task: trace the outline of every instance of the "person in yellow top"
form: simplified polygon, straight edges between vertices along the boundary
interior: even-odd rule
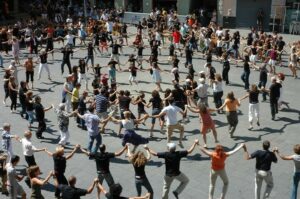
[[[227,120],[229,124],[229,132],[231,139],[233,136],[233,134],[235,130],[238,123],[237,107],[241,105],[240,104],[238,100],[234,97],[234,93],[232,91],[228,93],[224,103],[222,106],[217,109],[217,110],[221,110],[225,107],[226,112]]]
[[[73,111],[77,110],[79,102],[79,96],[80,98],[79,93],[79,92],[81,85],[80,83],[76,83],[75,87],[72,91],[72,95],[71,99],[72,107]]]

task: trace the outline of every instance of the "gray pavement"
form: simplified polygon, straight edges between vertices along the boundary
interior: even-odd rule
[[[278,68],[278,72],[284,72],[287,78],[284,82],[284,99],[290,102],[291,109],[285,109],[279,112],[276,122],[271,120],[271,115],[268,101],[260,103],[261,127],[255,127],[252,131],[248,131],[248,101],[244,100],[240,108],[239,122],[234,139],[229,138],[227,131],[227,122],[224,114],[212,114],[216,124],[220,143],[228,150],[232,149],[240,143],[246,142],[250,153],[261,148],[262,140],[270,140],[273,146],[277,146],[283,154],[291,154],[293,145],[299,143],[299,96],[299,79],[291,79],[289,69],[285,67]],[[190,199],[203,199],[208,197],[210,165],[210,159],[197,148],[188,158],[184,158],[181,163],[181,171],[189,177],[190,182],[179,198]],[[243,154],[242,150],[227,159],[226,170],[230,181],[227,198],[234,199],[249,199],[254,198],[254,182],[255,160],[247,161],[243,159]],[[60,71],[60,65],[61,53],[56,53],[54,62],[49,58],[52,81],[47,80],[46,73],[43,73],[40,81],[35,81],[34,95],[41,95],[42,104],[46,107],[52,104],[58,105],[61,100],[62,87],[64,80]],[[95,162],[90,160],[85,155],[77,153],[67,163],[66,176],[75,175],[78,179],[77,186],[81,188],[87,188],[96,176]],[[275,185],[270,198],[279,199],[288,198],[291,188],[293,168],[293,162],[279,160],[272,168]],[[123,196],[136,196],[133,167],[128,162],[124,154],[120,158],[112,159],[111,172],[115,180],[123,186]],[[154,198],[161,198],[165,166],[163,160],[153,157],[146,168],[148,178],[154,190]],[[128,89],[134,93],[138,89],[146,91],[146,100],[150,97],[150,93],[155,87],[149,72],[138,72],[137,78],[140,82],[139,86],[129,86],[128,81],[129,73],[116,73],[120,89]],[[59,139],[59,133],[54,112],[50,110],[46,115],[48,127],[44,135],[46,139],[38,140],[33,136],[33,143],[38,147],[47,147],[50,151],[54,151]],[[11,133],[22,136],[27,127],[27,122],[16,113],[10,113],[10,109],[2,104],[0,108],[0,124],[7,122],[12,124]],[[198,116],[189,112],[191,121],[185,125],[185,134],[184,147],[188,149],[195,139],[199,139],[203,145],[202,137],[199,130],[200,126]],[[223,86],[225,95],[229,91],[234,91],[236,97],[241,97],[245,94],[240,77],[243,69],[232,64],[229,76],[231,85]],[[116,137],[118,126],[110,122],[107,127],[108,129],[103,137],[103,143],[107,144],[107,150],[113,152],[122,148],[120,138]],[[88,141],[87,132],[77,128],[74,120],[70,118],[71,145],[80,144],[85,147]],[[42,171],[45,178],[49,171],[53,169],[53,159],[43,152],[35,154],[36,160]],[[148,146],[156,151],[166,151],[166,138],[157,131],[154,139],[152,139]],[[18,169],[23,169],[26,165],[20,144],[13,141],[13,151],[22,157]],[[54,198],[53,179],[45,186],[42,192],[46,199]],[[198,56],[194,56],[194,67],[197,72],[204,70],[205,61]],[[171,76],[168,72],[162,74],[163,81],[162,89],[171,88]],[[72,62],[73,66],[78,63],[78,58],[86,57],[86,51],[81,50],[75,54]],[[149,119],[144,126],[136,132],[147,137],[150,124]],[[250,83],[258,83],[259,73],[251,70]],[[98,53],[95,62],[105,66],[109,59],[108,57],[99,57]],[[222,182],[218,178],[215,193],[216,199],[221,192]],[[219,74],[222,70],[222,65],[214,60],[213,65]],[[290,35],[284,35],[284,40],[289,42],[300,38]],[[181,79],[184,79],[187,71],[181,63],[180,67]],[[214,144],[211,132],[208,136],[208,146],[212,148]],[[19,80],[24,79],[24,69],[19,66]],[[159,59],[167,59],[168,50],[164,49]],[[133,52],[132,48],[124,47],[124,53],[129,54]],[[172,66],[163,64],[159,66],[165,70],[170,70]],[[30,197],[30,191],[24,182],[20,182]],[[96,198],[96,190],[93,193],[83,198]],[[121,64],[128,60],[128,56],[121,56]],[[172,185],[171,190],[175,189],[178,184],[175,180]],[[88,74],[90,81],[89,86],[91,91],[92,74]],[[211,96],[208,103],[214,107]],[[150,51],[147,49],[144,54],[146,58]],[[242,35],[246,36],[247,31],[241,30]],[[6,57],[6,67],[8,67],[9,57]],[[108,68],[104,68],[101,73],[107,73]],[[33,133],[35,131],[38,123],[34,123]],[[132,110],[136,114],[136,107],[132,106]],[[55,48],[60,48],[59,44],[55,43]],[[288,56],[284,56],[285,66]],[[3,82],[0,80],[0,87],[3,88]],[[185,58],[180,58],[184,64]],[[3,99],[3,89],[0,98]],[[34,73],[37,75],[37,66]],[[9,98],[6,103],[10,105]],[[174,198],[171,193],[169,198]],[[155,129],[159,129],[157,123]],[[173,135],[178,137],[177,132]],[[3,77],[3,70],[0,74]],[[144,63],[145,68],[148,63]]]

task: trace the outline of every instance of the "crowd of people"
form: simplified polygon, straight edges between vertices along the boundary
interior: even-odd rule
[[[249,98],[249,130],[254,129],[254,124],[261,125],[259,108],[260,104],[259,93],[264,101],[269,97],[272,120],[276,120],[276,114],[285,106],[289,109],[289,103],[283,99],[283,92],[285,76],[275,68],[283,67],[282,54],[288,54],[291,73],[296,80],[300,53],[300,40],[287,44],[278,33],[269,34],[252,28],[249,34],[244,39],[237,30],[232,34],[216,24],[214,20],[207,26],[203,26],[193,15],[187,17],[184,22],[179,22],[176,12],[163,10],[153,10],[147,19],[143,18],[133,30],[137,32],[128,31],[130,25],[122,22],[123,12],[115,10],[102,10],[94,13],[91,8],[90,16],[86,22],[83,18],[70,16],[42,16],[48,23],[39,24],[34,17],[26,23],[17,23],[11,26],[1,27],[0,40],[0,66],[4,71],[3,105],[8,104],[7,97],[11,100],[10,109],[12,113],[18,113],[29,123],[23,138],[10,132],[16,121],[8,121],[3,125],[2,136],[2,152],[0,156],[2,184],[2,193],[13,199],[22,198],[43,199],[42,188],[53,176],[55,187],[55,197],[64,199],[75,198],[89,194],[96,188],[98,199],[102,193],[110,199],[121,198],[122,186],[115,182],[109,168],[110,159],[126,153],[129,161],[134,166],[137,197],[130,198],[154,198],[154,192],[144,168],[153,155],[165,160],[165,174],[163,180],[163,199],[169,198],[170,187],[174,179],[180,181],[179,186],[172,192],[175,198],[179,198],[180,194],[188,184],[189,179],[180,169],[180,160],[192,153],[196,146],[211,159],[209,199],[213,198],[216,180],[219,175],[223,182],[221,199],[225,198],[228,188],[228,179],[225,168],[226,159],[243,148],[245,160],[256,159],[255,188],[255,199],[261,198],[261,189],[263,179],[267,184],[262,198],[268,198],[273,187],[273,179],[271,171],[271,163],[277,163],[277,156],[284,160],[294,160],[295,169],[291,199],[297,199],[297,189],[300,178],[300,147],[297,143],[294,148],[295,155],[282,156],[277,147],[270,149],[270,142],[266,140],[262,144],[262,149],[249,154],[245,143],[238,145],[235,149],[226,152],[221,144],[223,138],[218,135],[214,120],[210,112],[225,113],[228,123],[228,136],[234,138],[238,122],[238,109],[244,99]],[[67,162],[78,150],[87,155],[91,160],[95,160],[98,175],[87,189],[76,188],[76,176],[65,177]],[[46,113],[52,109],[56,113],[58,126],[60,139],[54,153],[45,148],[37,149],[32,142],[32,126],[35,121],[39,124],[35,135],[37,139],[44,139],[44,133],[47,129],[46,122]],[[55,93],[61,101],[55,105],[44,106],[34,83],[35,76],[40,81],[52,81],[53,76],[61,76],[65,73],[64,68],[67,64],[69,74],[63,80],[62,93]],[[200,129],[203,145],[197,138],[188,150],[184,150],[183,140],[185,132],[185,124],[189,122],[191,113],[197,113],[201,124]],[[223,83],[230,85],[230,69],[232,65],[244,68],[240,78],[246,93],[238,99],[233,91],[229,92],[223,101]],[[86,148],[77,143],[70,154],[65,155],[64,150],[72,141],[69,131],[69,122],[73,116],[79,128],[88,132],[88,143]],[[107,127],[111,124],[120,126],[116,136],[121,138],[123,147],[119,152],[111,153],[106,151],[106,146],[102,139],[102,134],[107,134]],[[44,179],[40,178],[40,169],[34,158],[34,152],[44,152],[53,158],[54,168]],[[156,152],[147,145],[151,145],[151,138],[155,137],[154,129],[157,118],[159,120],[160,132],[167,137],[168,152]],[[151,93],[150,99],[146,101],[145,89],[140,88],[137,75],[140,71],[150,73],[155,87]],[[17,145],[13,139],[22,144],[23,154],[28,166],[26,176],[17,175],[16,168],[21,158],[12,149]],[[139,94],[133,98],[133,88],[124,90],[119,88],[117,76],[129,72],[129,85],[135,84]],[[50,56],[53,62],[55,53],[62,53],[61,74],[53,74],[48,65]],[[138,132],[139,125],[145,125],[148,118],[152,119],[148,136],[141,136]],[[72,66],[71,61],[75,53],[86,50],[86,56],[79,59],[78,64]],[[195,57],[206,59],[204,70],[198,71],[200,67],[192,65]],[[208,149],[207,135],[210,131],[213,135],[215,144],[213,152]],[[254,70],[259,72],[259,84],[250,83],[249,76]],[[167,74],[172,80],[172,86],[164,90],[161,85]],[[25,176],[25,183],[31,188],[31,193],[26,193],[19,183]],[[178,146],[183,150],[176,150],[177,146],[174,142],[173,133],[175,129],[179,131]],[[95,63],[97,53],[100,59],[110,57],[109,63]],[[222,73],[218,73],[214,65],[217,61],[223,64]],[[214,105],[208,103],[209,90],[212,90]],[[125,55],[126,48],[133,48],[135,54]],[[25,79],[19,79],[18,71],[25,71]],[[171,65],[170,70],[163,70],[161,63]],[[148,59],[143,53],[144,49],[149,49],[151,53]],[[120,63],[120,56],[128,57],[128,62]],[[129,106],[137,106],[137,118]],[[163,60],[161,54],[167,52],[170,58]],[[102,184],[105,179],[110,189],[104,188]],[[108,75],[101,72],[102,68],[108,68]],[[48,80],[44,80],[43,73],[45,68]],[[142,187],[146,187],[147,193],[142,195]],[[182,71],[183,67],[189,71],[186,76]],[[10,60],[10,65],[6,66],[3,60]],[[144,144],[144,152],[137,147]],[[38,76],[34,74],[38,64]],[[271,84],[267,88],[267,82],[270,78]],[[147,107],[152,109],[148,115]],[[177,114],[181,114],[182,118],[178,119]],[[80,84],[85,81],[85,88]],[[181,57],[186,59],[182,64]],[[92,84],[88,81],[93,77]]]

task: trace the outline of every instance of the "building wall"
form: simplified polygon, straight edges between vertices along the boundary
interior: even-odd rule
[[[146,13],[150,13],[152,9],[153,5],[153,4],[152,0],[140,0],[143,1],[143,12]]]
[[[188,15],[190,10],[191,0],[177,0],[177,6],[178,14],[181,15]]]
[[[116,9],[125,8],[125,0],[115,0],[115,7]]]

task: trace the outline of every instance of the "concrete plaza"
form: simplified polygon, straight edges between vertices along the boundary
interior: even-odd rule
[[[244,100],[239,110],[239,122],[234,139],[229,138],[227,131],[227,121],[224,114],[213,114],[220,142],[227,150],[231,150],[239,144],[245,142],[250,153],[260,148],[263,140],[270,140],[273,147],[277,146],[282,154],[292,154],[293,145],[299,143],[300,101],[299,79],[292,78],[287,67],[277,67],[278,72],[286,73],[286,79],[283,84],[284,90],[284,99],[289,102],[291,108],[280,111],[276,120],[272,122],[269,101],[260,103],[261,127],[255,126],[253,130],[248,131],[248,99]],[[234,199],[254,199],[254,182],[255,160],[245,161],[242,150],[227,159],[226,168],[229,179],[229,186],[227,198]],[[196,148],[194,152],[181,162],[181,171],[189,177],[190,182],[179,198],[190,199],[203,199],[208,198],[210,159]],[[65,74],[61,75],[60,68],[62,53],[56,52],[54,62],[50,54],[48,59],[53,81],[47,79],[46,73],[42,74],[41,80],[37,80],[38,65],[35,70],[35,84],[34,95],[39,95],[42,99],[42,103],[46,108],[52,104],[58,105],[61,101],[61,96]],[[75,175],[77,179],[77,186],[81,188],[87,188],[96,176],[96,169],[95,162],[88,159],[83,153],[77,153],[67,163],[66,176]],[[274,180],[274,188],[270,198],[279,199],[286,199],[290,194],[293,170],[293,162],[279,160],[277,164],[273,164],[272,168]],[[112,160],[110,169],[115,181],[120,183],[123,187],[123,196],[135,196],[134,171],[124,154],[120,157]],[[149,72],[138,71],[137,78],[140,82],[138,86],[130,86],[128,82],[129,72],[116,73],[119,89],[128,89],[135,95],[137,90],[143,90],[146,94],[146,100],[150,99],[150,93],[155,87]],[[59,139],[59,135],[56,116],[51,109],[46,115],[48,128],[43,135],[46,139],[38,140],[33,136],[32,140],[35,146],[39,148],[45,147],[54,153]],[[154,199],[161,198],[165,168],[164,161],[153,156],[146,168],[146,173],[154,191]],[[27,121],[21,118],[18,113],[10,113],[10,109],[1,104],[0,109],[0,124],[7,122],[12,124],[11,133],[22,136],[27,127]],[[241,62],[238,68],[232,64],[229,76],[231,84],[227,86],[223,85],[225,97],[228,91],[233,91],[238,99],[246,94],[240,77],[243,69]],[[203,144],[202,137],[199,130],[200,126],[198,115],[189,112],[190,122],[185,125],[185,135],[184,146],[187,150],[195,139],[199,139],[200,143]],[[107,146],[107,151],[114,152],[122,148],[121,139],[116,136],[118,126],[109,122],[106,133],[102,137],[104,142]],[[87,132],[77,128],[74,119],[70,119],[71,148],[77,143],[86,148],[88,139]],[[53,169],[53,159],[43,152],[35,153],[35,158],[43,173],[40,177],[46,177],[49,171]],[[148,146],[158,152],[166,150],[166,137],[157,131]],[[161,75],[163,80],[162,89],[172,88],[170,71],[171,66],[167,64],[160,64],[160,67],[167,71]],[[13,140],[13,151],[21,157],[18,169],[23,170],[26,165],[20,144]],[[54,189],[53,180],[43,187],[42,193],[46,199],[54,198]],[[193,61],[196,72],[203,71],[205,62],[200,55],[195,55]],[[86,50],[80,50],[74,54],[71,65],[76,65],[79,58],[86,57]],[[128,59],[127,55],[133,53],[133,49],[125,46],[123,50],[124,54],[120,56],[121,63],[125,63]],[[145,126],[140,125],[140,129],[136,132],[147,138],[150,125],[150,119]],[[103,66],[108,63],[109,57],[101,57],[97,53],[95,62]],[[259,72],[251,70],[250,83],[258,84]],[[300,38],[299,36],[283,35],[284,39],[287,43]],[[221,191],[222,181],[218,179],[215,193],[216,199]],[[19,81],[25,79],[25,71],[23,67],[18,67],[19,73]],[[222,73],[222,65],[214,60],[213,65],[218,73]],[[180,63],[181,80],[185,78],[187,69]],[[208,147],[212,149],[214,144],[211,132],[208,136]],[[159,59],[168,59],[168,49],[164,49]],[[31,192],[22,180],[22,185],[29,198]],[[93,77],[89,70],[89,87],[92,91],[91,84]],[[5,67],[8,67],[11,57],[5,57]],[[3,99],[3,81],[0,81],[1,93],[1,102]],[[96,190],[85,198],[96,198]],[[175,189],[179,182],[174,181],[170,190]],[[209,101],[210,106],[214,107],[211,95]],[[287,65],[287,55],[284,55],[284,65]],[[241,30],[242,37],[249,31]],[[103,68],[101,73],[107,73],[108,68]],[[132,106],[133,113],[137,114],[136,107]],[[144,53],[146,58],[149,54],[149,48]],[[36,131],[37,123],[34,123],[33,133]],[[59,44],[55,43],[55,48],[61,48]],[[2,78],[5,71],[1,70],[0,74]],[[183,56],[180,60],[184,63],[185,59]],[[144,63],[144,68],[148,67],[148,63]],[[158,123],[154,129],[159,130]],[[178,134],[174,133],[174,137],[178,138]],[[169,198],[175,198],[171,193]],[[9,98],[6,105],[10,105]],[[151,114],[151,109],[146,110]],[[107,188],[106,182],[103,187]],[[271,84],[269,80],[267,87]],[[131,28],[131,32],[136,31]],[[70,148],[65,150],[69,152]],[[129,66],[121,66],[125,68]],[[2,194],[1,198],[5,198]]]

